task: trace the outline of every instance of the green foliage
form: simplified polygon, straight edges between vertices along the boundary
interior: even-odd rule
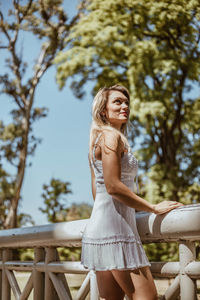
[[[42,193],[42,197],[44,201],[45,208],[39,208],[39,210],[43,213],[47,215],[47,218],[49,222],[53,222],[64,221],[62,220],[58,220],[61,218],[58,216],[65,214],[66,209],[67,207],[67,203],[66,198],[62,196],[68,194],[72,193],[70,189],[69,188],[70,183],[68,182],[62,182],[61,180],[52,178],[49,185],[44,184],[43,186],[44,192]]]
[[[73,203],[70,205],[68,205],[65,195],[73,193],[69,188],[70,182],[64,182],[58,179],[52,178],[49,184],[44,184],[43,187],[44,191],[41,195],[44,201],[45,208],[38,208],[42,213],[46,214],[49,222],[57,222],[70,221],[89,218],[92,210],[91,206],[85,203],[77,204]]]
[[[3,223],[7,212],[7,208],[10,202],[10,201],[14,195],[14,188],[15,184],[12,179],[7,172],[3,169],[2,164],[0,164],[0,229],[3,229]]]
[[[27,249],[19,248],[17,251],[17,259],[21,260],[22,261],[33,261],[34,259],[34,249]]]
[[[34,220],[33,220],[31,215],[23,213],[19,213],[21,214],[18,214],[17,218],[18,226],[16,227],[23,227],[28,226],[32,225],[31,226],[35,225],[35,224]]]
[[[179,259],[178,248],[178,244],[176,243],[154,243],[150,244],[147,244],[143,245],[148,258],[151,261],[178,261]]]
[[[172,242],[170,243],[152,243],[143,245],[144,248],[148,258],[151,261],[179,261],[179,250],[178,243]],[[196,247],[196,258],[199,262],[200,260],[200,243],[198,242],[195,243]]]
[[[200,47],[199,31],[200,9],[199,0],[174,0],[168,1],[104,0],[85,1],[81,17],[72,29],[70,35],[64,40],[67,46],[65,51],[60,51],[54,61],[57,66],[57,81],[61,89],[65,84],[67,79],[72,78],[71,86],[77,97],[84,97],[84,84],[90,80],[94,83],[93,95],[100,87],[121,83],[128,87],[131,93],[131,120],[133,125],[130,138],[135,146],[136,137],[141,145],[135,154],[140,161],[140,167],[145,171],[144,182],[144,197],[151,202],[157,203],[164,199],[180,201],[186,203],[195,203],[200,201],[199,193],[200,189],[199,181],[200,177],[200,99],[198,94],[191,91],[199,85],[200,73],[199,65]]]
[[[81,253],[81,248],[79,247],[67,247],[63,248],[58,248],[59,257],[61,261],[80,261]]]
[[[82,203],[78,204],[72,203],[72,205],[71,206],[67,208],[66,213],[66,220],[69,221],[82,219],[86,219],[90,217],[92,209],[92,206],[86,203]]]

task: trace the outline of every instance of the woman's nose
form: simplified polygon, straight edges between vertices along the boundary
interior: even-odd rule
[[[122,102],[122,108],[128,110],[129,108],[128,104],[124,102],[123,104]]]

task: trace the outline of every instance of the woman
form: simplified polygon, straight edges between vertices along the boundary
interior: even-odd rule
[[[152,300],[157,299],[157,294],[154,282],[149,268],[150,264],[146,256],[139,236],[137,230],[135,218],[135,209],[159,214],[163,214],[182,205],[174,201],[164,201],[158,204],[154,205],[137,196],[133,191],[134,180],[137,176],[138,163],[131,151],[127,139],[125,135],[129,116],[130,101],[129,92],[125,87],[119,85],[115,85],[108,88],[102,88],[94,98],[92,114],[93,118],[90,135],[90,146],[89,157],[91,169],[92,185],[92,193],[95,201],[91,217],[83,233],[82,246],[82,264],[87,268],[96,272],[98,286],[101,299],[110,300],[122,300],[126,294],[130,299],[145,300]]]

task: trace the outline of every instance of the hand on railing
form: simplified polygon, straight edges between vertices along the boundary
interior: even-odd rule
[[[179,202],[174,201],[170,201],[164,200],[166,201],[163,201],[157,204],[153,205],[153,211],[154,213],[160,215],[158,214],[163,214],[168,212],[176,208],[183,206],[183,204]]]

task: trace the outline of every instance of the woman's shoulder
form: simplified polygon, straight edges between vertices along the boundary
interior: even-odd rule
[[[120,133],[119,134],[116,130],[108,129],[104,129],[103,131],[102,129],[101,140],[101,144],[102,146],[106,146],[112,149],[120,150],[119,149],[123,148],[124,144],[122,141]]]
[[[110,138],[118,139],[120,138],[120,134],[117,130],[113,129],[109,129],[109,128],[107,129],[103,129],[101,133],[103,137]]]

